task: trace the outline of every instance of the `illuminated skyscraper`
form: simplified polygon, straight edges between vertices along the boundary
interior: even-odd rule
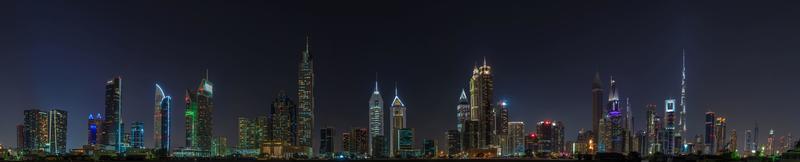
[[[619,97],[619,93],[616,85],[616,81],[612,78],[610,82],[609,90],[609,95],[606,112],[607,112],[606,117],[607,119],[604,124],[606,126],[606,130],[601,133],[604,139],[601,144],[605,146],[605,151],[621,153],[624,153],[626,149],[625,146],[625,137],[626,133],[624,128],[625,118],[621,108],[622,104]]]
[[[351,153],[357,155],[364,156],[362,155],[367,155],[369,150],[369,142],[368,144],[369,136],[368,129],[366,128],[353,128],[351,133],[352,133],[354,142],[352,142],[353,146],[353,150],[351,150]]]
[[[478,136],[476,148],[489,148],[493,141],[494,137],[494,122],[495,118],[493,114],[492,99],[493,101],[493,77],[491,67],[486,64],[486,60],[484,58],[483,65],[479,67],[475,66],[473,69],[473,74],[470,80],[470,99],[471,111],[470,116],[472,120],[478,121]]]
[[[119,153],[123,151],[121,143],[123,142],[123,129],[121,120],[122,98],[122,90],[121,88],[122,84],[121,77],[114,77],[113,79],[106,82],[105,105],[105,121],[102,127],[103,132],[101,138],[101,144],[112,147]]]
[[[143,149],[144,147],[144,123],[142,122],[133,122],[131,126],[131,132],[130,130],[131,136],[131,142],[130,144],[132,148],[136,148]]]
[[[686,69],[685,54],[685,50],[683,50],[682,61],[682,70],[681,77],[682,75],[681,86],[681,91],[680,106],[678,106],[682,109],[680,111],[680,115],[678,118],[678,126],[679,130],[676,136],[681,136],[681,137],[686,135],[687,128],[687,124],[686,122],[687,118],[686,114],[687,108],[687,90]],[[682,144],[686,144],[686,140],[682,140],[684,141],[681,141]]]
[[[706,112],[705,117],[705,148],[704,153],[709,154],[714,154],[716,151],[716,127],[715,129],[716,116],[714,112],[708,111],[710,112]]]
[[[348,132],[343,132],[341,136],[342,146],[342,151],[346,154],[350,154],[354,149],[355,148],[354,144],[353,135],[349,132],[351,131],[346,131]]]
[[[463,88],[459,98],[457,108],[457,117],[458,121],[457,126],[457,130],[463,133],[465,123],[471,119],[470,116],[470,102]]]
[[[395,86],[395,96],[392,102],[391,107],[391,113],[392,111],[390,123],[391,128],[390,147],[389,152],[390,150],[390,157],[394,157],[398,155],[399,147],[398,131],[401,129],[406,128],[406,107],[398,95],[397,89]]]
[[[67,111],[57,109],[53,109],[47,112],[48,118],[48,141],[46,145],[49,149],[48,153],[56,155],[63,155],[68,153],[66,148],[67,142]]]
[[[775,154],[774,149],[774,141],[775,143],[774,134],[774,130],[770,129],[769,132],[767,140],[767,142],[764,154],[767,155],[773,155]]]
[[[727,121],[725,117],[721,115],[717,114],[715,124],[715,140],[716,147],[715,145],[716,150],[715,150],[718,154],[723,152],[726,148],[727,140]]]
[[[242,117],[238,117],[238,125],[239,129],[238,136],[238,149],[260,149],[260,145],[262,141],[267,140],[265,136],[268,130],[263,129],[266,127],[266,123],[267,117],[260,117],[252,119]]]
[[[658,120],[658,116],[656,113],[656,107],[658,107],[654,104],[647,104],[646,107],[647,110],[646,115],[646,119],[647,127],[646,131],[647,137],[647,142],[646,146],[648,151],[641,154],[645,155],[649,155],[656,152],[656,151],[660,149],[655,149],[661,145],[658,144],[657,138],[658,132],[657,128],[659,128],[656,122],[657,118]]]
[[[756,150],[754,149],[753,148],[753,141],[752,130],[750,129],[746,129],[745,134],[745,142],[744,155],[750,155],[754,152],[751,152]]]
[[[592,83],[592,122],[591,120],[592,126],[592,130],[593,134],[592,136],[596,138],[601,136],[599,133],[604,129],[600,127],[600,119],[604,118],[603,103],[603,95],[602,82],[600,78],[599,72],[597,72]]]
[[[313,153],[313,149],[312,149],[314,125],[315,100],[313,91],[314,89],[314,82],[313,59],[310,51],[310,47],[308,37],[306,37],[306,46],[301,55],[301,59],[299,64],[298,83],[298,94],[297,127],[297,132],[298,140],[295,145],[306,147],[306,153],[310,157]]]
[[[104,122],[104,121],[100,113],[95,114],[97,115],[89,114],[88,125],[88,136],[87,134],[88,139],[87,144],[90,145],[94,146],[99,144],[98,140],[101,139],[102,134],[102,130],[101,128]]]
[[[212,135],[213,129],[212,114],[214,106],[213,97],[213,84],[208,77],[208,70],[206,70],[196,91],[187,90],[185,99],[186,105],[185,117],[186,119],[186,146],[189,148],[205,151],[210,151],[212,142]]]
[[[166,156],[171,147],[171,110],[172,100],[170,96],[166,95],[162,88],[157,84],[155,84],[155,100],[154,127],[154,140],[155,148],[159,154]]]
[[[677,141],[675,140],[676,132],[676,116],[675,112],[676,104],[674,99],[666,99],[665,102],[665,112],[664,116],[665,126],[665,130],[664,153],[668,155],[674,155],[677,151],[679,146],[676,145]]]
[[[376,80],[375,84],[375,88],[370,98],[369,103],[369,153],[372,155],[380,154],[385,155],[385,153],[381,153],[375,152],[374,148],[374,136],[384,136],[384,114],[383,99],[379,91],[378,87],[378,83]],[[386,149],[381,149],[384,150]]]
[[[422,154],[424,158],[435,158],[438,151],[437,141],[432,139],[423,139],[422,142]]]
[[[277,98],[273,102],[271,108],[271,122],[272,140],[281,141],[291,144],[293,146],[298,146],[298,134],[297,110],[295,103],[286,95],[284,91],[280,91]]]
[[[509,133],[509,140],[508,140],[510,148],[511,148],[510,152],[510,156],[524,156],[525,154],[525,146],[524,142],[527,135],[525,131],[525,123],[521,121],[514,121],[508,123]]]
[[[511,148],[508,144],[508,134],[509,132],[508,127],[509,117],[508,110],[507,105],[508,107],[506,100],[498,102],[494,111],[495,113],[495,133],[494,131],[495,136],[495,140],[493,143],[501,148],[501,155],[506,155],[512,153],[510,152]]]
[[[551,153],[559,153],[565,151],[564,144],[564,127],[562,122],[556,121],[545,120],[537,123],[536,132],[537,137],[538,135],[538,144],[537,142],[538,150],[535,152],[547,155]]]

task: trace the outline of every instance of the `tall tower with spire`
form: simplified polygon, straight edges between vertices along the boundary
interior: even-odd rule
[[[472,76],[470,82],[470,95],[471,119],[478,121],[478,131],[477,148],[487,148],[492,144],[494,137],[494,116],[492,104],[493,96],[493,77],[490,66],[486,64],[486,59],[484,58],[482,67],[474,67]]]
[[[314,123],[315,101],[313,90],[314,90],[314,82],[313,59],[310,50],[309,38],[307,35],[305,48],[301,53],[301,58],[299,63],[298,82],[298,121],[297,125],[298,145],[301,146],[306,147],[306,152],[309,157],[313,154],[312,144]]]
[[[399,147],[398,130],[406,128],[406,107],[398,95],[398,90],[395,84],[395,95],[393,100],[391,104],[391,113],[392,111],[390,123],[391,127],[390,148],[390,157],[394,157],[398,155]]]
[[[384,132],[384,124],[383,99],[379,91],[378,86],[378,82],[376,79],[374,90],[369,100],[369,147],[370,153],[374,155],[376,154],[373,149],[376,142],[373,142],[376,136],[381,136],[385,137]]]
[[[214,106],[213,99],[213,84],[209,79],[208,70],[205,70],[202,76],[202,78],[197,90],[193,91],[189,88],[186,92],[185,100],[186,104],[185,117],[186,121],[186,147],[188,148],[197,149],[205,151],[209,151],[211,149],[213,121],[212,120],[212,114]]]
[[[681,77],[682,75],[681,85],[680,109],[681,108],[679,119],[679,135],[685,135],[685,134],[687,130],[686,124],[687,125],[686,121],[687,119],[686,113],[687,109],[687,92],[686,69],[685,54],[685,50],[683,50],[682,61],[682,70]],[[682,143],[686,145],[685,137]]]
[[[592,126],[592,130],[593,134],[591,135],[595,138],[595,142],[600,137],[600,133],[603,128],[600,127],[600,122],[602,118],[603,120],[604,115],[603,106],[604,105],[603,101],[603,94],[604,92],[602,88],[602,83],[599,72],[596,72],[594,79],[592,83],[592,122],[591,120]]]

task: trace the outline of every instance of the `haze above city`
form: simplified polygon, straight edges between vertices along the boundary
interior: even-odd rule
[[[145,123],[146,146],[153,147],[152,135],[154,84],[158,83],[173,98],[173,148],[182,146],[184,134],[184,92],[198,86],[205,69],[209,69],[209,78],[215,85],[214,134],[231,138],[229,144],[235,145],[237,117],[254,117],[268,113],[269,105],[282,89],[296,99],[298,60],[308,34],[315,63],[316,131],[329,125],[343,131],[355,127],[368,127],[368,101],[377,78],[384,101],[388,104],[396,87],[407,108],[408,127],[416,129],[418,138],[444,139],[444,131],[456,128],[456,107],[461,90],[467,88],[473,66],[486,60],[493,70],[496,99],[507,99],[511,120],[532,123],[547,119],[562,121],[565,125],[566,139],[574,140],[579,128],[591,129],[591,84],[595,73],[599,72],[606,87],[611,76],[616,80],[620,96],[630,99],[637,130],[644,128],[645,104],[657,104],[662,111],[665,98],[680,98],[681,58],[685,50],[688,88],[687,124],[689,137],[703,133],[703,113],[710,110],[727,117],[729,129],[744,131],[759,123],[761,141],[765,141],[767,130],[774,129],[777,134],[800,133],[795,115],[800,113],[795,103],[800,96],[800,72],[799,21],[794,21],[800,13],[793,5],[774,2],[717,2],[677,1],[655,2],[540,1],[475,3],[460,1],[377,2],[363,1],[313,1],[269,2],[253,1],[230,3],[161,1],[141,2],[58,2],[2,1],[0,7],[0,74],[0,87],[5,93],[0,94],[0,130],[0,143],[12,146],[15,142],[14,127],[23,121],[22,110],[34,108],[47,109],[58,108],[68,112],[68,149],[85,145],[88,114],[104,112],[104,82],[118,75],[123,77],[122,120],[126,123],[141,121]]]

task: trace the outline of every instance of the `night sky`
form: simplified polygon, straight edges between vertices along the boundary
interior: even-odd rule
[[[797,102],[800,97],[800,24],[797,4],[756,1],[663,1],[655,2],[557,1],[492,2],[476,3],[461,1],[302,1],[280,2],[248,1],[205,2],[187,1],[78,1],[1,1],[0,6],[0,94],[0,143],[8,146],[15,145],[15,125],[23,122],[23,109],[63,109],[69,112],[68,149],[86,144],[88,113],[103,113],[105,82],[118,74],[123,77],[123,118],[128,128],[133,120],[146,123],[146,147],[153,147],[152,135],[155,83],[160,83],[173,98],[173,147],[184,146],[184,104],[182,98],[186,89],[198,87],[203,69],[209,69],[211,81],[215,84],[214,134],[228,137],[230,146],[236,146],[236,117],[252,117],[268,114],[269,104],[283,89],[296,99],[298,62],[306,34],[310,32],[311,50],[315,60],[317,128],[332,126],[340,133],[353,127],[367,127],[368,102],[377,73],[381,91],[388,105],[396,81],[400,96],[408,107],[408,126],[417,130],[419,142],[424,138],[444,139],[444,130],[455,128],[457,99],[462,88],[467,87],[473,66],[485,57],[494,70],[496,98],[508,100],[512,121],[525,121],[530,132],[535,122],[545,119],[562,120],[566,126],[567,139],[574,140],[579,128],[590,128],[591,81],[595,72],[600,71],[606,88],[611,74],[617,81],[621,96],[630,98],[638,130],[644,127],[644,104],[658,104],[659,112],[663,114],[663,100],[669,97],[678,98],[680,94],[681,51],[685,48],[688,73],[688,117],[690,137],[702,132],[704,112],[711,110],[728,117],[728,128],[736,129],[743,147],[745,129],[751,129],[757,120],[760,124],[760,142],[766,142],[768,129],[773,128],[777,134],[800,133]]]

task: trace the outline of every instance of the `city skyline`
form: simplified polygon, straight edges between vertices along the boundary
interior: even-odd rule
[[[103,111],[103,82],[115,76],[123,76],[122,123],[144,122],[146,147],[153,147],[153,84],[163,84],[166,92],[179,97],[187,88],[194,89],[203,69],[210,69],[209,79],[215,83],[214,132],[235,141],[238,116],[251,118],[268,113],[269,105],[258,101],[271,101],[281,89],[296,102],[297,58],[304,46],[304,35],[310,33],[315,59],[315,93],[317,114],[312,132],[331,125],[338,132],[368,127],[366,101],[373,90],[375,72],[379,73],[380,87],[392,87],[392,81],[397,81],[404,104],[408,104],[407,127],[414,128],[415,139],[437,139],[443,149],[443,131],[456,128],[455,108],[462,89],[468,89],[467,79],[474,64],[484,57],[492,67],[495,100],[508,100],[511,121],[523,121],[528,124],[525,132],[531,132],[536,121],[551,119],[565,122],[566,139],[574,139],[578,129],[592,130],[588,120],[591,116],[590,84],[596,71],[606,84],[612,74],[618,83],[622,97],[631,98],[637,131],[644,127],[645,104],[657,104],[657,110],[663,110],[665,98],[680,99],[680,88],[682,49],[686,49],[686,62],[689,98],[686,138],[703,134],[703,116],[708,109],[728,118],[728,129],[748,130],[757,120],[762,129],[759,141],[766,141],[766,130],[775,129],[778,135],[800,131],[781,122],[794,119],[784,115],[796,112],[790,101],[798,95],[791,94],[789,83],[798,81],[798,68],[790,61],[798,58],[776,48],[794,49],[784,44],[759,45],[778,52],[765,58],[756,49],[715,45],[702,41],[720,39],[692,32],[648,26],[619,19],[626,24],[656,30],[667,30],[680,36],[656,35],[669,40],[650,40],[630,48],[617,44],[633,44],[635,39],[645,38],[647,30],[637,30],[603,48],[588,44],[593,41],[579,41],[575,46],[583,50],[570,50],[564,41],[554,40],[555,47],[527,46],[532,42],[544,41],[557,36],[544,34],[545,38],[527,40],[527,36],[556,27],[545,25],[544,29],[527,29],[513,28],[510,33],[496,30],[506,28],[488,25],[492,20],[480,19],[487,24],[477,24],[494,30],[468,29],[451,34],[426,34],[421,28],[399,29],[368,22],[371,27],[397,30],[403,33],[424,33],[410,37],[430,42],[386,40],[364,33],[348,39],[332,30],[355,26],[358,19],[339,17],[344,23],[328,23],[315,16],[297,16],[315,21],[295,29],[265,31],[254,27],[229,37],[222,35],[203,36],[202,39],[227,38],[219,41],[190,41],[199,31],[181,31],[177,36],[164,38],[150,35],[127,38],[89,34],[89,42],[70,42],[77,35],[52,33],[56,39],[45,41],[43,35],[8,34],[13,38],[28,40],[1,46],[9,55],[0,56],[7,67],[0,71],[14,77],[2,82],[6,85],[20,85],[6,89],[22,94],[0,100],[0,104],[15,115],[2,119],[1,128],[9,130],[22,123],[21,110],[37,108],[42,110],[59,109],[69,112],[68,149],[86,144],[86,115]],[[172,148],[183,147],[185,103],[175,100],[172,109]],[[191,21],[167,25],[166,29],[140,29],[122,28],[118,22],[99,22],[103,20],[120,17],[110,16],[78,21],[99,24],[114,30],[145,33],[152,32],[161,33],[199,22]],[[235,22],[266,26],[270,24],[246,20],[230,20],[216,17],[206,30],[231,29],[217,23]],[[700,30],[692,15],[670,25]],[[156,43],[143,43],[161,39],[180,39],[175,48],[168,48]],[[14,133],[0,134],[0,143],[11,146],[16,141]],[[392,15],[398,10],[378,12],[402,22],[425,22],[432,19],[406,20]],[[50,29],[31,22],[21,22],[35,31]],[[608,38],[603,32],[613,32],[623,25],[607,25],[600,35]],[[221,43],[221,47],[195,47],[191,44]],[[333,24],[332,29],[307,27],[315,24]],[[654,11],[643,15],[657,18],[668,18]],[[571,31],[589,32],[578,29],[565,29],[558,33],[567,35]],[[80,8],[73,6],[65,10],[43,13],[48,15]],[[238,15],[257,11],[251,9],[227,14]],[[82,31],[68,24],[62,31]],[[580,20],[567,19],[574,24],[594,24]],[[758,43],[727,40],[728,44]],[[80,15],[66,14],[62,18],[75,19]],[[224,41],[252,41],[240,45]],[[135,19],[142,22],[159,22],[165,19],[149,20]],[[594,12],[614,14],[606,10],[595,8]],[[406,38],[406,36],[388,33],[389,37]],[[318,145],[318,134],[313,132],[314,144]],[[440,27],[431,30],[446,31],[451,27]],[[496,17],[511,16],[509,12],[503,12]],[[535,22],[526,22],[521,26],[535,26]],[[571,35],[585,40],[597,38]],[[289,26],[297,20],[283,20]],[[133,12],[119,11],[124,17]],[[362,51],[363,44],[383,47],[367,47]],[[738,66],[749,63],[753,69]],[[246,32],[256,32],[256,36],[247,36]],[[765,114],[753,109],[773,111]],[[492,34],[469,34],[484,31]],[[732,56],[738,50],[748,51]],[[104,53],[120,53],[119,57]],[[70,95],[54,95],[54,91]],[[743,100],[755,102],[729,103]],[[521,20],[525,17],[515,17],[511,20]],[[106,44],[96,41],[112,40]],[[274,46],[260,47],[272,42]],[[578,60],[572,56],[587,57]],[[464,23],[453,19],[454,24]],[[499,44],[488,39],[498,39]],[[227,6],[231,10],[239,7]],[[755,38],[762,36],[744,35]]]

